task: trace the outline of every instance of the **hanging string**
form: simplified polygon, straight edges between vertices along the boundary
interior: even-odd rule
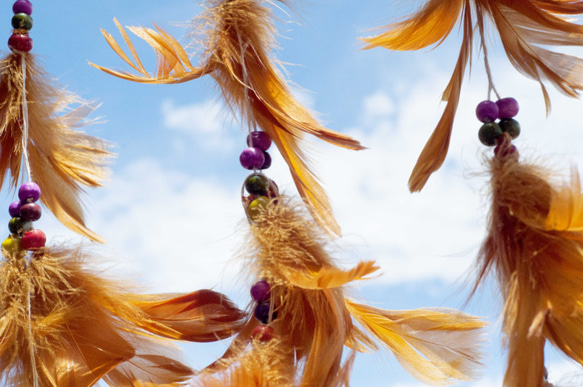
[[[22,149],[27,181],[32,181],[32,176],[28,154],[27,143],[28,145],[29,131],[29,120],[28,113],[27,92],[26,81],[27,75],[27,71],[26,58],[24,54],[21,55],[21,60],[23,76],[22,84],[23,88],[22,93],[22,128],[23,132],[22,141]]]

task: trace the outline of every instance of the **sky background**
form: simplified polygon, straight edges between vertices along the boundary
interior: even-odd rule
[[[275,56],[285,63],[297,97],[317,113],[327,127],[357,137],[369,150],[357,152],[338,149],[321,142],[311,142],[314,165],[326,188],[344,237],[335,242],[335,256],[346,265],[365,259],[376,259],[384,275],[359,284],[358,295],[372,305],[391,310],[437,307],[460,308],[489,320],[482,380],[458,385],[482,387],[500,386],[504,368],[499,319],[501,304],[493,285],[488,283],[468,305],[463,306],[469,293],[474,259],[485,233],[488,204],[485,169],[481,161],[489,151],[476,139],[480,124],[473,114],[476,104],[487,97],[482,61],[475,59],[471,77],[466,77],[448,159],[420,194],[409,194],[407,187],[409,172],[444,108],[439,98],[452,72],[461,41],[457,30],[437,49],[418,52],[391,53],[383,49],[363,51],[357,38],[375,33],[369,29],[388,23],[406,12],[410,2],[327,0],[294,3],[294,10],[275,8],[280,47]],[[112,19],[116,16],[123,25],[160,25],[179,38],[189,31],[182,26],[203,9],[192,0],[156,1],[103,0],[86,2],[62,1],[34,2],[33,52],[42,58],[45,69],[73,92],[102,104],[94,116],[103,121],[86,130],[113,143],[117,155],[107,186],[87,193],[87,225],[107,239],[109,244],[95,248],[109,263],[112,276],[129,277],[148,292],[185,292],[211,287],[228,295],[242,308],[249,302],[248,287],[236,257],[246,225],[239,199],[241,185],[248,172],[239,166],[238,157],[245,144],[245,131],[224,107],[211,78],[178,85],[140,85],[114,78],[90,67],[87,61],[113,68],[128,70],[99,34],[102,27],[119,37]],[[547,119],[539,86],[512,70],[496,44],[490,49],[495,81],[502,95],[515,97],[520,104],[521,137],[515,142],[523,158],[536,158],[567,174],[571,165],[583,165],[581,103],[552,91],[553,111]],[[358,355],[352,378],[353,387],[410,387],[422,385],[404,371],[392,355]],[[186,359],[194,368],[201,368],[219,356],[228,343],[184,345]],[[550,348],[548,363],[551,380],[574,380],[579,369]],[[35,226],[44,230],[52,242],[85,243],[46,214]],[[273,167],[265,172],[289,195],[297,195],[286,167],[273,148]],[[135,43],[147,68],[154,70],[154,53],[136,38]],[[11,2],[5,2],[0,11],[5,21],[5,38],[10,37]],[[14,200],[14,193],[3,191],[5,206]]]

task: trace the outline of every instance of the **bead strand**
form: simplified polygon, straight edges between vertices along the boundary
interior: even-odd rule
[[[270,341],[275,335],[273,328],[268,325],[275,319],[277,318],[277,314],[276,309],[271,300],[271,287],[268,282],[264,280],[260,280],[251,287],[251,296],[257,303],[254,313],[254,317],[262,324],[253,329],[251,336],[262,342]]]
[[[480,102],[476,108],[476,117],[484,124],[479,128],[478,136],[481,143],[487,146],[496,146],[494,152],[496,156],[504,156],[516,152],[516,148],[508,142],[503,140],[508,138],[511,140],[517,138],[520,134],[520,124],[513,118],[519,113],[519,106],[517,101],[513,98],[501,98],[495,102],[488,100]],[[504,152],[500,153],[502,148],[504,148]]]
[[[13,51],[26,53],[31,51],[33,46],[32,38],[28,35],[33,26],[33,20],[31,16],[32,15],[33,7],[29,0],[17,0],[13,6],[13,11],[14,15],[12,19],[12,27],[14,28],[13,32],[8,41],[8,47]]]

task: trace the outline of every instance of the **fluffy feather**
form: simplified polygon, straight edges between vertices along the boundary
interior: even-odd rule
[[[404,20],[384,27],[386,31],[374,37],[362,39],[367,43],[365,48],[382,47],[393,50],[415,50],[441,43],[450,33],[460,17],[463,33],[461,51],[453,74],[442,98],[447,102],[444,112],[435,130],[425,146],[409,179],[409,187],[412,192],[421,190],[432,173],[441,167],[446,157],[454,119],[466,66],[472,51],[472,30],[479,30],[490,88],[495,84],[487,62],[486,28],[488,19],[496,29],[509,60],[518,71],[540,84],[548,111],[551,103],[544,82],[548,82],[567,95],[575,97],[583,87],[583,60],[577,57],[548,50],[544,46],[583,46],[583,27],[570,21],[565,15],[578,15],[583,13],[583,1],[523,0],[429,0],[421,9]]]
[[[49,77],[36,63],[33,55],[12,53],[0,62],[0,188],[6,178],[10,175],[10,186],[15,188],[22,182],[23,134],[23,115],[22,108],[24,84],[24,73],[22,65],[22,54],[26,63],[26,95],[28,107],[29,135],[26,149],[30,163],[32,177],[42,190],[42,200],[46,207],[68,228],[95,241],[103,242],[103,239],[85,226],[83,215],[83,207],[79,197],[85,187],[99,187],[105,177],[107,160],[113,155],[107,151],[108,145],[102,140],[72,129],[82,126],[84,117],[95,108],[75,96],[56,88],[48,81]],[[74,103],[81,105],[64,114],[60,114],[67,106]]]
[[[217,332],[216,341],[242,324],[242,312],[237,312],[230,302],[214,292],[206,291],[171,298],[159,296],[134,296],[119,284],[96,275],[85,267],[86,254],[79,248],[46,248],[27,257],[24,251],[2,249],[6,259],[0,267],[0,371],[3,381],[10,385],[20,386],[63,387],[73,385],[82,387],[92,385],[102,378],[112,386],[175,386],[192,376],[193,371],[179,361],[179,349],[154,335],[197,341],[209,341],[211,335]],[[211,311],[210,326],[206,331],[203,326],[207,310]]]
[[[286,367],[296,367],[295,385],[304,387],[347,386],[351,361],[341,364],[345,345],[357,351],[379,350],[377,343],[383,343],[392,348],[399,347],[403,341],[415,341],[416,348],[431,348],[413,359],[397,351],[400,361],[404,358],[414,376],[425,376],[424,380],[439,383],[450,378],[465,380],[471,376],[470,368],[478,365],[477,345],[480,328],[485,324],[469,316],[448,311],[426,311],[422,317],[420,312],[388,312],[346,300],[343,286],[353,281],[365,279],[378,270],[374,262],[366,261],[349,270],[340,270],[327,252],[328,239],[317,225],[288,203],[285,198],[280,197],[255,217],[252,225],[246,264],[257,277],[267,280],[271,286],[271,300],[277,316],[270,324],[276,332],[280,347],[287,348],[292,355],[287,360]],[[235,339],[234,346],[225,354],[224,359],[235,359],[239,353],[234,349],[250,340],[250,333],[258,323],[253,318]],[[379,333],[390,324],[393,334]],[[219,365],[214,364],[211,371],[216,372]],[[367,322],[379,320],[378,326]],[[353,319],[363,327],[362,331]]]
[[[185,51],[176,40],[160,28],[152,29],[130,26],[131,31],[153,47],[158,57],[157,71],[151,76],[143,67],[130,40],[122,27],[118,26],[133,56],[135,63],[131,61],[109,33],[103,32],[107,40],[116,53],[140,74],[135,75],[94,66],[108,73],[131,81],[149,83],[178,83],[188,81],[209,74],[216,80],[227,103],[245,119],[251,128],[257,127],[267,132],[276,145],[288,165],[297,188],[315,219],[329,231],[340,235],[340,228],[334,218],[326,195],[318,180],[309,167],[307,158],[301,146],[303,135],[309,134],[335,145],[354,150],[364,149],[359,142],[346,135],[325,128],[314,119],[311,113],[293,97],[286,82],[277,70],[270,52],[275,44],[270,10],[262,5],[263,0],[210,0],[208,9],[194,20],[195,32],[203,35],[202,44],[204,51],[199,66],[192,65]]]
[[[508,364],[504,385],[510,387],[543,385],[544,365],[544,345],[547,340],[583,366],[583,335],[579,327],[583,324],[583,285],[580,280],[583,273],[583,235],[580,230],[581,193],[578,175],[574,171],[571,183],[556,187],[552,182],[553,173],[535,165],[518,161],[518,154],[502,150],[490,160],[492,201],[489,232],[480,252],[476,288],[491,270],[495,271],[502,293],[505,298],[503,328],[508,349]],[[507,138],[502,146],[510,146]]]

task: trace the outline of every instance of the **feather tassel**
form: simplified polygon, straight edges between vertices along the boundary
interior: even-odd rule
[[[346,386],[350,371],[351,357],[343,364],[342,359],[345,346],[360,352],[380,350],[378,344],[382,343],[392,350],[413,376],[435,384],[444,384],[454,379],[467,380],[472,377],[472,369],[479,365],[479,352],[477,347],[483,322],[474,317],[446,310],[395,312],[381,310],[347,300],[343,288],[351,282],[368,278],[379,269],[372,261],[364,261],[349,270],[340,270],[326,251],[328,239],[314,222],[309,220],[283,197],[278,197],[252,218],[247,265],[257,276],[270,284],[269,301],[259,301],[255,306],[255,316],[262,319],[260,306],[269,303],[267,329],[272,329],[280,348],[285,348],[293,355],[285,359],[288,368],[295,369],[294,381],[296,386]],[[246,347],[251,340],[255,340],[258,324],[253,318],[236,338],[232,346],[218,363],[213,364],[207,372],[229,372],[220,363],[236,362],[240,352],[237,348]]]
[[[78,196],[83,192],[82,187],[99,187],[106,176],[106,162],[112,155],[108,150],[108,144],[104,141],[73,129],[84,125],[83,118],[95,108],[70,93],[60,90],[47,81],[48,76],[40,67],[31,53],[12,53],[0,62],[0,188],[6,178],[10,176],[10,187],[15,188],[20,184],[23,171],[22,161],[25,150],[30,161],[30,173],[43,191],[43,203],[66,227],[95,241],[104,242],[102,238],[85,226],[82,204]],[[70,104],[80,104],[77,108],[60,115]],[[25,129],[28,135],[26,145],[22,143]],[[25,104],[29,113],[25,116],[22,109]]]
[[[580,301],[583,296],[583,286],[580,279],[583,274],[583,236],[581,232],[582,198],[579,176],[574,170],[570,183],[557,184],[552,177],[554,173],[539,166],[518,160],[518,152],[510,143],[510,138],[507,134],[500,142],[496,156],[490,160],[492,203],[488,235],[480,251],[478,276],[474,291],[490,271],[495,271],[505,301],[504,308],[503,330],[508,351],[508,364],[503,386],[544,386],[544,345],[547,340],[577,362],[583,365],[583,335],[579,328],[583,322],[583,309]]]
[[[193,65],[181,45],[167,33],[158,27],[154,30],[140,27],[128,27],[132,32],[152,46],[158,57],[157,71],[152,75],[145,70],[130,39],[120,25],[116,23],[132,55],[133,61],[126,55],[111,35],[103,31],[105,38],[116,53],[138,73],[137,75],[112,70],[92,64],[97,68],[115,76],[136,82],[153,83],[181,83],[209,74],[216,80],[225,99],[234,111],[238,111],[251,127],[257,127],[266,132],[274,142],[288,165],[297,189],[315,219],[328,231],[340,235],[340,228],[334,218],[326,195],[317,178],[308,165],[308,160],[301,147],[301,141],[305,134],[313,135],[334,145],[355,150],[365,149],[357,141],[348,136],[323,127],[313,118],[312,114],[293,97],[285,80],[281,76],[274,65],[270,52],[274,45],[274,30],[269,9],[263,6],[261,0],[210,0],[208,9],[194,20],[194,30],[205,35],[202,41],[204,51],[199,66]]]
[[[9,237],[8,242],[3,243],[2,251],[6,259],[0,267],[0,371],[4,382],[13,385],[62,387],[69,386],[91,386],[102,378],[111,386],[176,386],[192,376],[193,371],[179,361],[179,350],[166,340],[159,337],[203,342],[218,340],[239,331],[245,321],[244,313],[237,310],[229,300],[217,293],[207,290],[177,296],[134,296],[117,283],[97,276],[85,267],[86,253],[80,248],[42,248],[28,255],[19,247],[17,238]]]
[[[576,97],[583,86],[583,60],[577,57],[548,50],[545,46],[583,46],[583,26],[573,23],[569,18],[583,13],[583,2],[577,1],[499,0],[430,0],[419,10],[402,21],[384,26],[385,31],[377,36],[362,39],[367,44],[364,48],[383,47],[392,50],[416,50],[439,44],[445,40],[461,17],[463,34],[461,50],[454,72],[442,98],[447,104],[439,123],[425,146],[409,179],[409,187],[412,192],[421,190],[433,172],[440,168],[446,157],[466,66],[473,49],[472,35],[475,27],[479,32],[490,88],[495,90],[493,79],[489,66],[485,32],[488,19],[496,29],[510,63],[521,73],[539,83],[549,112],[550,99],[545,85],[546,81],[568,96]]]

